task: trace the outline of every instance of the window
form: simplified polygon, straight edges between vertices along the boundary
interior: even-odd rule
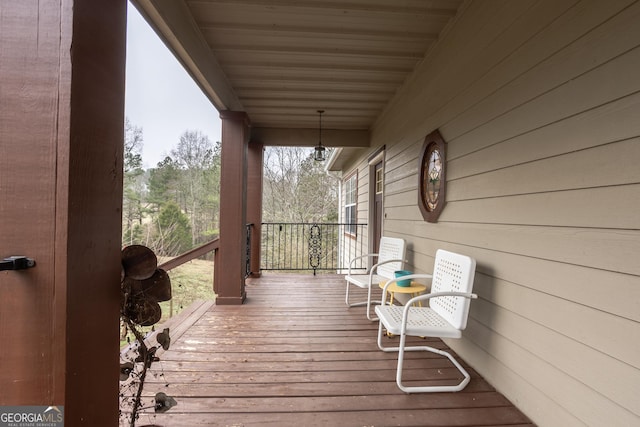
[[[356,207],[357,197],[357,174],[354,174],[345,180],[344,187],[345,188],[344,221],[347,225],[345,227],[345,233],[352,235],[356,235],[357,211]]]
[[[382,167],[380,167],[376,169],[375,174],[375,193],[378,194],[382,194],[383,192],[383,180],[384,176]]]

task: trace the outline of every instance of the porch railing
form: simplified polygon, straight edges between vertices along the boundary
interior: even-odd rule
[[[201,245],[171,259],[158,266],[166,271],[169,271],[186,263],[190,261],[206,254],[214,250],[214,260],[217,256],[217,252],[219,248],[219,238],[216,238],[211,241]]]
[[[252,272],[251,271],[251,257],[252,255],[251,250],[252,238],[253,224],[246,224],[246,247],[245,270],[245,278],[250,276]]]
[[[349,260],[356,256],[367,253],[365,245],[366,224],[336,223],[262,223],[260,270],[291,271],[313,271],[314,275],[320,270],[333,271],[346,270],[349,266]],[[364,270],[367,268],[367,259],[362,259],[360,263],[353,267]]]

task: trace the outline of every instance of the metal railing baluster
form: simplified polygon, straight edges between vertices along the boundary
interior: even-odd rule
[[[366,253],[365,247],[367,224],[327,223],[262,223],[262,251],[260,269],[264,271],[311,271],[315,273],[319,271],[339,271],[348,269],[350,259],[358,255]],[[355,267],[364,271],[367,267],[366,262]]]

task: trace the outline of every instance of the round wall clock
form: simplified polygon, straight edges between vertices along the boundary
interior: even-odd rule
[[[421,212],[425,220],[429,222],[436,222],[445,204],[445,186],[446,182],[445,177],[446,162],[445,153],[445,143],[437,129],[425,137],[420,158],[419,193],[418,201]]]

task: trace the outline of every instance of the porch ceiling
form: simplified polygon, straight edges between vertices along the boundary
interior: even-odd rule
[[[219,110],[246,111],[254,128],[303,129],[318,129],[318,109],[324,109],[323,129],[368,131],[404,81],[433,45],[442,31],[455,15],[463,0],[132,0]]]

